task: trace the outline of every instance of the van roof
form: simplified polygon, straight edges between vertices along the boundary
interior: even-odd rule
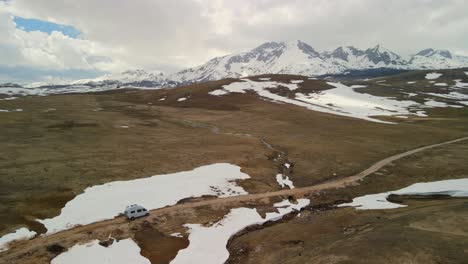
[[[135,204],[133,204],[126,207],[126,209],[127,209],[139,207],[139,208],[143,208],[145,207]]]

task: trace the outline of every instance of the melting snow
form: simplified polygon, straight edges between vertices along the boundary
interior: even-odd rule
[[[181,238],[182,237],[184,236],[179,232],[174,233],[170,234],[170,236],[177,237]]]
[[[434,73],[427,73],[425,77],[425,78],[429,80],[433,80],[438,78],[443,75],[443,74],[432,72]]]
[[[353,88],[347,86],[340,83],[336,83],[328,82],[328,84],[336,88],[330,89],[307,95],[300,93],[296,93],[296,98],[292,99],[275,94],[269,91],[268,88],[275,88],[279,86],[287,86],[291,90],[296,90],[297,84],[286,84],[274,82],[257,82],[245,79],[241,82],[237,82],[223,86],[223,89],[231,93],[244,93],[248,90],[254,91],[261,96],[279,102],[283,102],[305,107],[311,110],[359,118],[376,122],[388,123],[377,119],[371,118],[371,116],[386,115],[407,115],[414,114],[424,116],[424,112],[420,112],[412,113],[408,111],[408,107],[419,106],[418,103],[411,101],[399,101],[377,96],[355,92]]]
[[[286,186],[290,188],[288,189],[293,189],[295,188],[292,181],[289,178],[289,177],[282,174],[277,174],[276,177],[276,179],[279,185],[283,188]]]
[[[290,83],[297,84],[305,82],[302,80],[291,80]]]
[[[9,111],[11,110],[1,109],[0,108],[0,112],[23,112],[23,109],[16,109]]]
[[[183,97],[179,98],[176,100],[179,102],[187,100],[187,98]]]
[[[458,179],[454,180],[448,180],[423,183],[417,183],[396,191],[367,195],[359,197],[353,199],[353,202],[339,205],[338,207],[351,206],[361,210],[374,209],[390,209],[402,207],[406,207],[406,205],[392,203],[387,200],[388,196],[392,194],[401,195],[432,195],[436,194],[445,195],[449,195],[453,197],[468,197],[468,179]]]
[[[418,103],[411,101],[398,101],[383,97],[379,97],[368,94],[359,93],[354,91],[352,88],[340,83],[334,83],[328,82],[328,84],[335,87],[335,89],[326,90],[321,92],[307,95],[300,94],[296,94],[296,99],[309,103],[310,103],[312,110],[322,111],[318,109],[328,109],[323,112],[329,112],[363,119],[378,122],[383,122],[381,121],[370,117],[372,116],[385,115],[389,116],[394,115],[409,115],[414,113],[409,112],[407,108],[414,106],[418,106]]]
[[[14,241],[28,239],[33,237],[37,234],[35,232],[23,227],[16,230],[15,232],[7,234],[1,237],[0,238],[0,252],[8,250],[8,244]]]
[[[456,92],[451,92],[447,94],[428,93],[427,94],[439,97],[450,99],[459,100],[463,100],[468,99],[468,95]]]
[[[200,167],[193,170],[163,175],[156,175],[151,177],[126,181],[117,181],[90,187],[67,203],[58,216],[49,219],[39,220],[47,229],[48,234],[53,233],[79,225],[84,225],[116,217],[130,204],[139,204],[150,210],[176,204],[179,200],[190,197],[199,197],[205,195],[215,195],[219,197],[223,197],[248,194],[243,188],[236,185],[235,180],[248,179],[249,175],[241,172],[240,167],[225,163],[219,163]]]
[[[468,83],[461,82],[461,80],[453,80],[455,81],[455,85],[453,85],[457,88],[464,88],[468,87]]]
[[[229,257],[229,252],[226,247],[229,240],[232,236],[249,226],[258,224],[262,224],[268,221],[275,221],[280,219],[285,215],[291,212],[300,210],[311,203],[309,199],[299,199],[297,204],[293,204],[287,200],[281,202],[274,205],[279,212],[273,212],[267,213],[264,219],[258,213],[256,209],[246,208],[239,208],[231,209],[230,213],[224,216],[222,220],[210,226],[205,226],[198,224],[187,224],[183,226],[188,227],[190,245],[188,247],[179,251],[176,257],[171,263],[172,264],[204,263],[209,264],[215,264],[224,263]]]
[[[228,94],[229,92],[222,89],[217,89],[219,90],[215,90],[208,93],[209,94],[215,96],[220,96]]]
[[[436,86],[445,87],[449,85],[446,83],[437,83],[433,84]]]
[[[259,80],[264,81],[268,81],[272,79],[270,78],[259,78]]]
[[[411,84],[418,83],[416,81],[408,81],[407,84]]]
[[[445,107],[449,106],[447,104],[443,102],[438,102],[433,100],[429,100],[425,102],[424,101],[424,105],[431,107]]]
[[[139,247],[132,239],[123,239],[125,240],[115,241],[107,247],[102,246],[99,244],[99,240],[94,240],[88,243],[80,245],[75,245],[65,252],[52,259],[51,264],[83,264],[81,263],[91,264],[151,264],[151,262],[140,254],[141,249]]]
[[[256,92],[265,97],[269,97],[265,95],[270,94],[272,94],[271,93],[264,89],[271,88],[277,88],[278,86],[282,86],[287,88],[292,91],[298,88],[297,84],[289,84],[276,82],[272,81],[264,82],[257,82],[247,79],[243,79],[243,82],[235,82],[228,85],[224,85],[223,87],[226,91],[231,92],[241,93],[245,93],[246,90],[252,90]]]

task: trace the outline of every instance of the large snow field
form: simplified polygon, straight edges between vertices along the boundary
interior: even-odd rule
[[[395,208],[406,207],[406,205],[398,204],[387,201],[388,196],[392,194],[401,195],[429,195],[438,194],[449,195],[453,197],[468,197],[468,178],[463,179],[447,180],[433,182],[421,183],[417,183],[396,191],[384,192],[385,193],[372,194],[354,198],[352,202],[338,205],[340,207],[351,206],[361,210],[376,209],[391,209]]]
[[[22,240],[31,238],[35,236],[36,234],[37,233],[26,228],[23,227],[18,229],[15,232],[7,234],[1,237],[0,238],[0,252],[8,250],[8,244],[11,242],[18,240]]]
[[[418,115],[407,110],[411,107],[417,107],[419,104],[413,101],[400,101],[384,97],[374,96],[373,95],[356,92],[353,87],[349,87],[340,83],[326,82],[335,88],[307,95],[301,94],[296,94],[296,99],[315,105],[330,109],[336,113],[362,119],[378,122],[383,122],[371,117],[374,116],[412,115]]]
[[[200,167],[193,170],[169,174],[157,175],[151,177],[126,181],[116,181],[90,187],[70,201],[62,209],[60,215],[49,219],[39,220],[47,229],[47,234],[53,233],[70,228],[77,225],[84,225],[116,217],[123,212],[126,206],[133,204],[139,204],[150,210],[176,204],[181,199],[206,195],[212,195],[223,197],[248,194],[243,188],[236,185],[235,180],[247,179],[251,177],[240,171],[240,167],[225,163],[219,163]]]
[[[100,245],[98,240],[94,240],[88,243],[75,245],[65,252],[52,259],[51,264],[129,264],[151,264],[151,262],[140,254],[140,248],[132,239],[125,239],[118,241],[114,241],[110,246],[106,247]]]
[[[224,263],[229,257],[229,252],[226,247],[229,240],[235,234],[249,226],[258,224],[262,224],[268,221],[275,221],[280,219],[285,215],[291,212],[300,210],[311,203],[309,199],[299,199],[297,204],[293,204],[287,200],[281,202],[274,205],[278,212],[271,212],[266,214],[265,218],[262,218],[256,209],[248,208],[237,208],[233,209],[218,222],[210,226],[205,226],[198,224],[185,224],[188,229],[190,243],[188,247],[179,251],[177,255],[171,264],[188,264],[195,263],[218,264]]]
[[[353,87],[349,87],[343,84],[328,82],[334,88],[307,95],[300,93],[296,93],[295,99],[285,97],[272,93],[268,89],[283,86],[292,91],[298,88],[296,84],[289,84],[274,82],[258,82],[246,79],[241,82],[235,82],[228,85],[224,85],[222,89],[218,90],[217,95],[224,95],[230,93],[244,93],[249,90],[253,91],[262,97],[270,99],[277,102],[281,102],[293,104],[307,108],[311,110],[358,118],[376,122],[384,122],[377,119],[371,118],[371,116],[384,115],[423,115],[423,112],[417,113],[410,112],[407,108],[414,107],[419,107],[418,103],[411,101],[401,101],[356,92]]]

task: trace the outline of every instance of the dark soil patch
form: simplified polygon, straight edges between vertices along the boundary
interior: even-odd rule
[[[179,250],[186,248],[189,244],[188,238],[181,238],[177,237],[167,236],[160,232],[156,229],[152,227],[145,226],[142,230],[135,233],[135,239],[137,243],[141,249],[141,254],[145,257],[149,259],[151,263],[155,263],[162,264],[168,263],[175,258]]]

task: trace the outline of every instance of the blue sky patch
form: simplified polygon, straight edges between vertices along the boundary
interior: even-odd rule
[[[62,32],[63,34],[72,38],[76,38],[82,33],[77,29],[70,25],[66,25],[58,24],[42,20],[37,19],[21,18],[23,17],[14,16],[13,19],[17,27],[27,32],[34,31],[39,31],[44,32],[49,34],[55,31]]]
[[[95,78],[102,75],[106,73],[102,71],[90,69],[66,69],[62,70],[50,69],[46,69],[38,67],[30,66],[11,66],[0,64],[0,84],[10,82],[21,84],[28,84],[34,82],[38,82],[47,81],[47,76],[69,80],[86,79],[91,78]]]

